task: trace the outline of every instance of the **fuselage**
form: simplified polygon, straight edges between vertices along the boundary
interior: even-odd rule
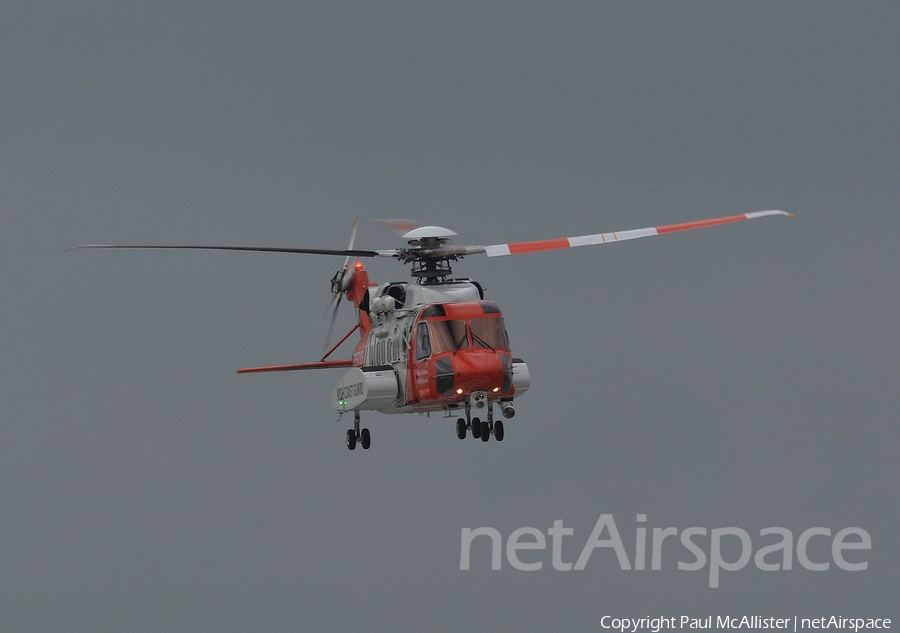
[[[529,388],[528,368],[523,361],[512,356],[501,312],[497,305],[483,299],[484,293],[479,283],[465,279],[455,279],[434,283],[388,283],[348,292],[348,298],[357,305],[362,335],[352,355],[353,368],[344,375],[332,394],[332,406],[341,411],[366,409],[389,413],[446,411],[450,413],[472,407],[484,407],[496,402],[509,402]],[[358,271],[359,280],[369,284],[364,272]]]

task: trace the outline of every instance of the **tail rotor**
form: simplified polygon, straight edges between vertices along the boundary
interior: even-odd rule
[[[349,255],[345,259],[343,265],[334,275],[330,281],[332,297],[326,310],[326,315],[330,312],[331,316],[323,351],[327,350],[329,346],[333,335],[333,331],[342,295],[349,289],[353,274],[354,266],[356,258]],[[351,234],[347,250],[353,250],[359,220],[358,216],[351,227]]]

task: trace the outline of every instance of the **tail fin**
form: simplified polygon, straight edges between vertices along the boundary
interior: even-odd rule
[[[354,265],[353,273],[350,285],[346,292],[347,297],[356,308],[362,337],[365,337],[372,327],[368,312],[369,312],[370,289],[374,289],[378,286],[370,282],[367,271],[363,267],[362,263],[357,261]]]

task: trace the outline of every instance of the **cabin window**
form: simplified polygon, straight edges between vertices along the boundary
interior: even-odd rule
[[[502,319],[498,318],[474,318],[470,320],[473,345],[477,347],[496,349],[508,349],[509,347]]]
[[[431,355],[432,350],[429,335],[427,323],[420,323],[417,328],[416,341],[416,356],[417,360],[422,360]]]
[[[436,321],[430,322],[432,341],[432,348],[435,353],[450,351],[454,351],[469,348],[469,343],[465,320],[448,320],[446,321]]]

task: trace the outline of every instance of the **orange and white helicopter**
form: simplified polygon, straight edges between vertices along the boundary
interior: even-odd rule
[[[328,349],[318,362],[245,368],[237,373],[251,373],[334,368],[349,368],[331,392],[331,405],[340,415],[352,411],[355,425],[346,432],[346,446],[352,451],[358,443],[366,450],[372,445],[369,429],[360,427],[360,410],[373,410],[389,414],[444,412],[447,417],[456,417],[457,437],[465,439],[468,432],[485,442],[493,435],[498,442],[504,440],[504,423],[494,415],[494,405],[507,420],[515,415],[514,400],[526,392],[531,384],[526,363],[512,354],[499,307],[485,298],[481,284],[468,278],[451,278],[450,262],[478,253],[493,257],[616,242],[770,216],[793,215],[776,209],[656,227],[538,241],[480,246],[451,245],[450,240],[457,233],[439,226],[421,226],[403,221],[384,221],[392,228],[402,230],[407,247],[380,251],[353,249],[358,221],[354,222],[347,250],[265,247],[161,245],[83,245],[76,248],[234,250],[345,256],[344,264],[331,279],[331,320],[326,345],[327,349],[342,295],[357,308],[358,323],[335,345]],[[358,258],[390,257],[412,265],[413,282],[372,283]],[[329,360],[330,355],[358,329],[361,337],[349,359]]]

